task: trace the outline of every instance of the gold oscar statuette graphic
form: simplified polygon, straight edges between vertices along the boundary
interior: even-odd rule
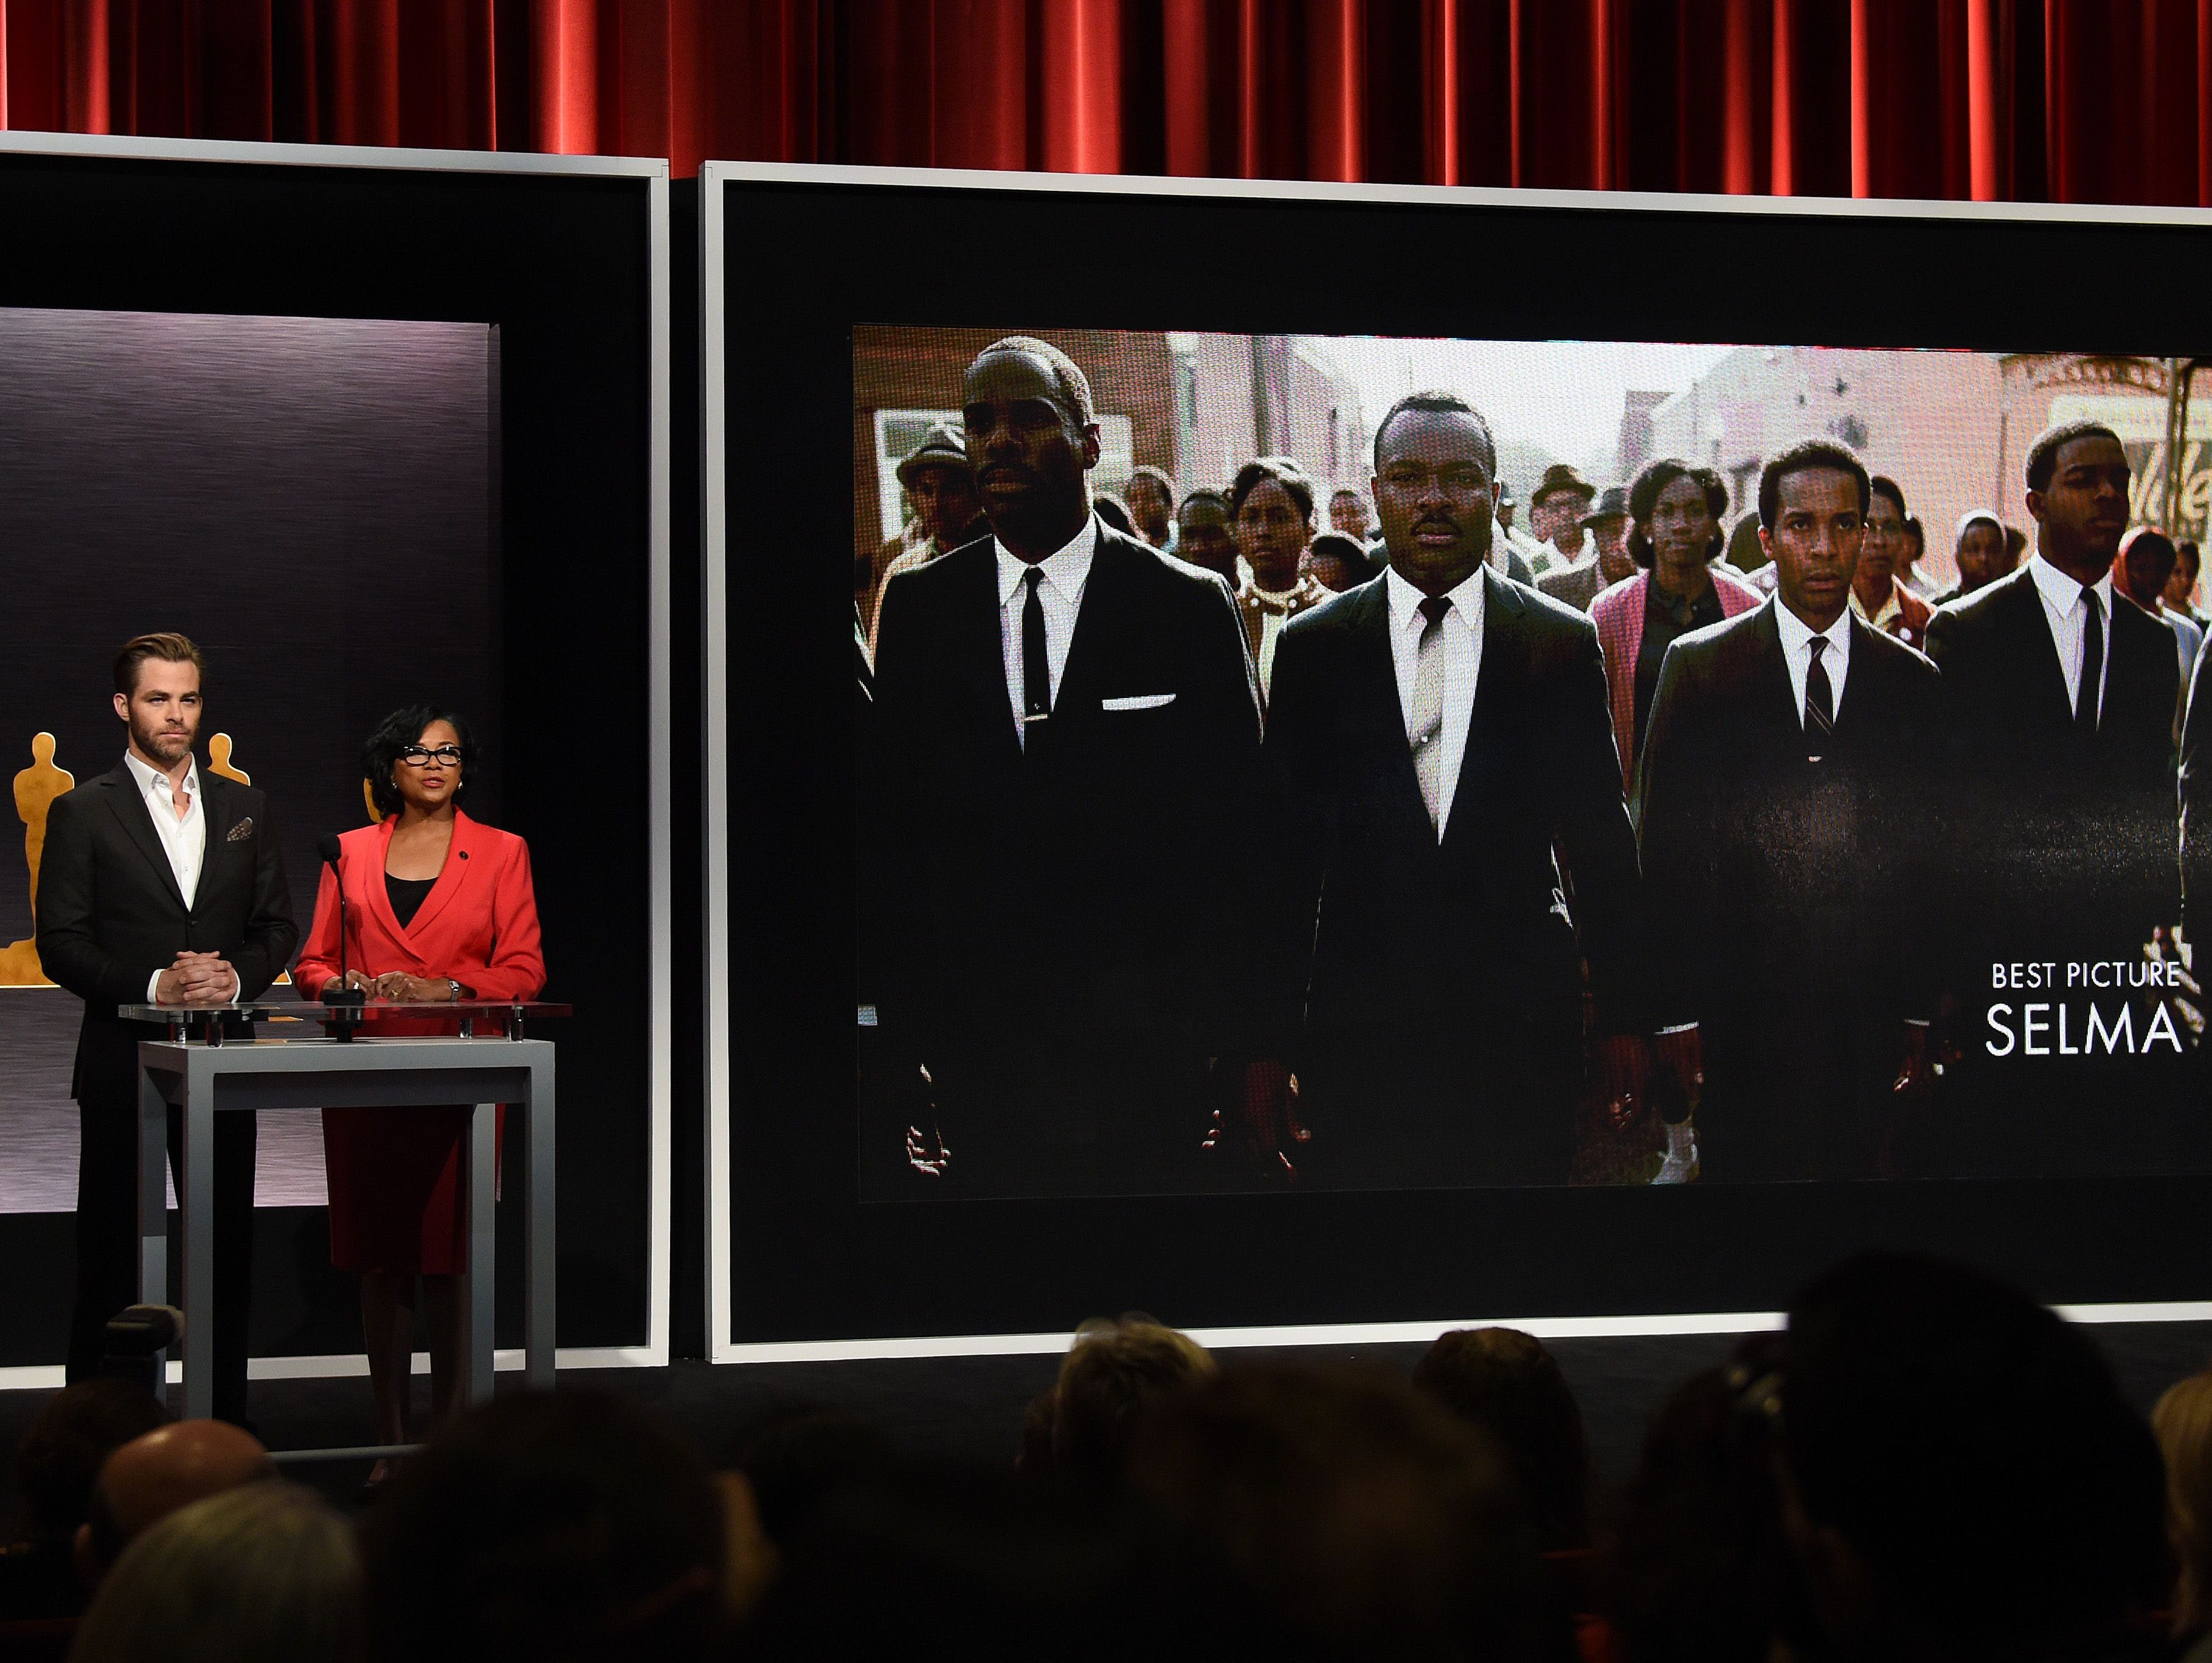
[[[234,741],[228,732],[218,732],[212,737],[209,744],[210,771],[249,786],[252,783],[251,775],[238,768],[233,763]]]
[[[75,787],[75,776],[55,764],[55,736],[41,731],[32,739],[33,766],[15,774],[14,786],[15,810],[26,826],[25,852],[33,918],[33,937],[0,947],[0,988],[46,987],[55,986],[43,973],[35,943],[36,893],[49,811],[55,798]],[[251,776],[234,764],[234,738],[225,731],[211,737],[209,745],[209,771],[250,786]],[[289,974],[279,974],[278,982],[289,984]]]
[[[15,810],[26,827],[24,843],[30,896],[33,911],[33,937],[0,947],[0,987],[39,987],[54,985],[42,972],[35,941],[35,911],[37,886],[50,806],[56,798],[75,787],[75,777],[54,763],[56,740],[52,733],[40,731],[31,740],[32,766],[17,773],[13,780]]]

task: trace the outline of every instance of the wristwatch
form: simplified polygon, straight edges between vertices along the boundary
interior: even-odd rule
[[[447,983],[452,1002],[460,1002],[464,996],[464,990],[457,980],[448,977]]]

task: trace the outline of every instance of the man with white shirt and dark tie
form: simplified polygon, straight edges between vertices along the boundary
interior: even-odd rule
[[[2172,732],[2181,677],[2172,634],[2160,621],[2114,597],[2111,568],[2130,518],[2130,467],[2120,440],[2108,428],[2083,421],[2050,428],[2028,449],[2026,502],[2037,527],[2033,554],[2014,573],[1934,613],[1925,646],[1942,671],[1956,847],[1972,857],[1956,871],[1958,950],[1952,978],[1960,1011],[1959,1037],[1981,1126],[1958,1159],[1966,1170],[2079,1170],[2158,1165],[2173,1154],[2168,1122],[2177,1114],[2160,1074],[2174,1060],[2167,1047],[2128,1057],[2087,1053],[2078,1036],[2090,1009],[2078,992],[2069,1009],[2069,1047],[2030,1057],[2018,1040],[2003,1056],[1990,1055],[1994,1006],[2007,1004],[2015,1028],[2030,992],[1991,986],[1997,962],[2139,964],[2154,932],[2179,921],[2178,806]],[[2103,998],[2106,1022],[2128,1003],[2138,1043],[2154,1016],[2154,994]],[[2069,1000],[2063,985],[2042,1000],[2054,1007]]]
[[[72,1381],[98,1372],[105,1322],[137,1299],[137,1041],[166,1037],[161,1025],[121,1021],[118,1006],[141,1004],[204,1008],[259,998],[286,966],[298,937],[264,792],[198,768],[193,750],[202,715],[202,654],[184,635],[157,633],[132,640],[116,659],[114,707],[129,736],[125,761],[114,770],[56,799],[50,813],[35,907],[38,947],[45,972],[85,1002],[72,1085],[80,1109],[77,1278],[67,1369]],[[249,1113],[216,1117],[214,1172],[216,1314],[209,1343],[214,1350],[216,1416],[233,1421],[245,1417],[255,1124]],[[172,1162],[180,1162],[181,1121],[172,1110],[169,1134]]]
[[[1871,497],[1868,470],[1844,446],[1818,438],[1791,446],[1766,463],[1759,488],[1761,538],[1777,575],[1777,593],[1755,610],[1676,639],[1662,663],[1638,780],[1637,815],[1653,954],[1652,1013],[1679,1075],[1704,1082],[1693,1122],[1696,1156],[1705,1182],[1873,1179],[1889,1169],[1893,1120],[1931,1077],[1927,1037],[1936,996],[1917,905],[1937,841],[1932,780],[1939,675],[1927,659],[1860,617],[1850,604]]]
[[[1401,398],[1376,428],[1374,491],[1390,565],[1384,577],[1292,619],[1279,638],[1262,766],[1262,818],[1271,863],[1255,933],[1255,1045],[1240,1138],[1258,1156],[1295,1167],[1301,1184],[1345,1189],[1565,1182],[1572,1160],[1583,1070],[1583,965],[1595,1001],[1601,1059],[1617,1101],[1638,1087],[1644,1056],[1638,1026],[1636,857],[1614,751],[1604,665],[1589,619],[1489,570],[1497,452],[1487,422],[1458,395],[1431,391]]]
[[[1054,346],[1011,336],[980,353],[965,375],[963,425],[992,534],[887,585],[876,685],[883,847],[896,853],[878,918],[883,1048],[916,1108],[910,1158],[921,1192],[998,1196],[1144,1193],[1202,1186],[1207,1059],[1224,1050],[1239,898],[1220,878],[1220,853],[1244,837],[1259,711],[1244,634],[1224,581],[1104,526],[1091,511],[1089,475],[1100,458],[1098,419],[1083,371]]]

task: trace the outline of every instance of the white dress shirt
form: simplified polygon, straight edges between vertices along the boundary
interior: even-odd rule
[[[1446,595],[1452,604],[1441,625],[1444,675],[1440,789],[1437,821],[1439,841],[1449,822],[1466,747],[1480,664],[1486,592],[1483,569],[1480,569]],[[1392,654],[1401,712],[1410,747],[1413,741],[1413,701],[1419,642],[1427,622],[1419,609],[1425,596],[1392,567],[1386,574]]]
[[[2039,549],[2029,557],[2028,568],[2040,597],[2063,676],[2069,710],[2077,708],[2086,643],[2087,610],[2082,586],[2042,556]],[[2096,712],[2100,721],[2112,655],[2112,584],[2108,568],[2092,586],[2099,597],[2102,620],[2103,648],[2099,685],[2096,690]]]
[[[207,832],[196,759],[189,763],[182,788],[186,804],[181,816],[176,810],[171,780],[127,750],[125,762],[139,789],[187,910],[193,905],[204,860]],[[159,981],[167,967],[149,977],[146,996],[147,1003],[155,1002]],[[240,986],[234,974],[231,998],[234,1002]]]
[[[1806,721],[1806,690],[1812,656],[1810,644],[1816,634],[1828,643],[1822,652],[1822,663],[1832,689],[1831,719],[1840,716],[1849,665],[1851,611],[1848,606],[1826,630],[1814,632],[1778,598],[1773,604],[1795,702],[1795,712],[1802,728]]]
[[[1037,590],[1044,620],[1052,702],[1056,702],[1085,586],[1095,556],[1098,522],[1092,516],[1069,543],[1037,564],[1043,575]],[[1003,664],[1012,720],[1025,749],[1025,677],[1022,620],[1029,591],[1024,577],[1032,567],[993,540],[998,567]]]

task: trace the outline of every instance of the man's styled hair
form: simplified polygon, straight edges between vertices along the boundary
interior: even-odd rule
[[[1097,421],[1091,389],[1084,372],[1066,353],[1041,338],[1017,334],[1000,338],[983,349],[974,361],[977,363],[992,355],[1009,353],[1042,358],[1050,369],[1061,401],[1082,427],[1096,426]]]
[[[2116,433],[2104,423],[2090,420],[2081,420],[2051,426],[2036,438],[2027,453],[2024,469],[2027,489],[2037,491],[2047,489],[2055,474],[2058,453],[2065,445],[2082,438],[2102,437],[2112,440],[2117,446],[2122,443]]]
[[[1109,1324],[1085,1325],[1062,1363],[1054,1390],[1051,1441],[1054,1472],[1076,1481],[1104,1484],[1117,1482],[1129,1442],[1146,1411],[1162,1398],[1213,1375],[1214,1361],[1201,1346],[1178,1331],[1145,1319],[1124,1319]]]
[[[1899,485],[1889,476],[1877,475],[1871,477],[1869,483],[1870,495],[1877,495],[1886,497],[1894,504],[1901,521],[1910,518],[1905,499]]]
[[[1425,390],[1407,393],[1390,407],[1376,427],[1372,443],[1376,472],[1381,473],[1383,440],[1390,426],[1401,415],[1416,412],[1426,414],[1462,414],[1472,417],[1480,434],[1485,468],[1495,485],[1497,471],[1494,435],[1486,420],[1465,398],[1444,390]]]
[[[1448,1332],[1435,1341],[1413,1371],[1413,1385],[1470,1424],[1491,1435],[1510,1464],[1545,1551],[1588,1547],[1590,1460],[1583,1416],[1556,1361],[1535,1338],[1516,1329],[1492,1327]]]
[[[1807,1517],[1844,1539],[1902,1612],[1963,1655],[2014,1656],[2025,1641],[2097,1629],[2159,1607],[2167,1596],[2164,1471],[2149,1429],[2122,1395],[2107,1363],[2084,1333],[2027,1295],[1964,1265],[1911,1253],[1864,1253],[1814,1280],[1792,1303],[1781,1360],[1779,1408],[1784,1460]]]
[[[205,677],[204,660],[200,650],[187,636],[175,632],[156,632],[137,636],[125,645],[114,661],[114,690],[127,699],[135,693],[140,665],[150,659],[172,663],[189,663],[200,671],[204,685]]]
[[[470,727],[458,712],[426,702],[407,706],[387,715],[362,744],[362,766],[378,812],[387,816],[399,812],[403,801],[392,778],[401,752],[417,744],[423,731],[434,722],[443,721],[453,728],[461,756],[461,779],[452,796],[457,803],[468,786],[478,756]]]
[[[1824,469],[1844,473],[1854,480],[1863,517],[1870,505],[1872,478],[1854,450],[1837,440],[1815,436],[1800,439],[1768,460],[1762,470],[1759,489],[1759,509],[1761,526],[1772,531],[1779,515],[1779,492],[1782,481],[1796,473]]]
[[[1310,476],[1297,461],[1285,455],[1258,458],[1242,465],[1235,476],[1227,496],[1232,514],[1240,514],[1246,500],[1261,483],[1271,480],[1281,487],[1297,505],[1310,525],[1315,515],[1315,485]]]

